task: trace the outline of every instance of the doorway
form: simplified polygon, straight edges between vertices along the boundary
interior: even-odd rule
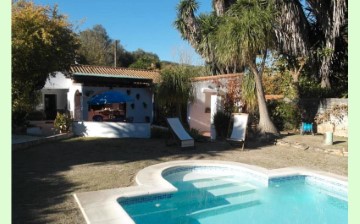
[[[56,116],[57,111],[56,102],[56,94],[45,94],[44,97],[44,101],[45,107],[44,109],[47,121],[48,120],[54,120]]]

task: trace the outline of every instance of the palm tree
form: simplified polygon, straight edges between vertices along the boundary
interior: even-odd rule
[[[320,43],[322,44],[323,53],[320,58],[320,65],[318,69],[319,76],[321,79],[321,86],[325,88],[331,88],[329,79],[331,74],[331,66],[336,58],[336,39],[340,36],[339,31],[343,26],[347,26],[347,0],[293,0],[289,1],[279,0],[274,0],[276,9],[278,13],[276,19],[278,25],[273,27],[275,32],[277,41],[276,48],[280,54],[283,54],[290,58],[296,58],[300,59],[300,64],[296,63],[293,75],[295,82],[298,78],[306,60]],[[196,51],[204,58],[206,62],[211,64],[215,67],[222,68],[226,67],[212,57],[214,53],[212,48],[206,48],[199,46],[207,42],[206,37],[202,33],[203,25],[195,14],[199,4],[194,0],[182,0],[178,7],[178,15],[175,25],[182,35],[183,38],[189,41]],[[214,11],[216,16],[221,18],[238,1],[234,0],[212,0]],[[314,26],[319,26],[316,30],[320,33],[314,38],[309,38]],[[271,0],[250,0],[247,2],[256,2],[262,5],[268,4]],[[226,68],[222,72],[227,73]]]
[[[187,40],[194,49],[198,53],[204,58],[206,63],[210,66],[213,75],[219,74],[241,72],[242,67],[236,64],[229,64],[225,65],[218,61],[216,61],[216,57],[214,56],[215,46],[213,42],[213,35],[215,32],[219,19],[235,0],[214,0],[213,5],[215,12],[208,14],[202,14],[199,16],[195,15],[198,8],[198,4],[196,0],[181,0],[177,7],[177,18],[174,24],[175,28],[179,31],[183,39]]]
[[[316,22],[320,27],[322,31],[325,40],[323,48],[326,53],[322,54],[321,66],[319,72],[321,79],[321,87],[326,88],[331,88],[330,79],[331,72],[330,71],[331,65],[332,65],[335,53],[336,38],[339,38],[341,34],[340,31],[343,26],[347,26],[347,0],[306,0],[307,4],[309,8],[310,13],[316,18]]]
[[[199,44],[201,39],[200,34],[200,29],[198,20],[195,14],[198,8],[198,3],[194,0],[181,0],[177,7],[178,12],[176,22],[175,20],[174,25],[178,30],[181,34],[182,38],[188,40],[191,45],[198,53],[206,58],[206,55],[203,54],[203,52],[199,51]]]
[[[226,13],[217,31],[217,38],[218,42],[216,50],[216,55],[218,60],[226,64],[235,60],[244,65],[254,74],[260,119],[258,128],[261,133],[269,133],[278,134],[277,130],[270,118],[265,99],[262,82],[262,74],[264,70],[266,57],[268,53],[268,49],[274,46],[274,41],[275,39],[273,29],[275,15],[274,6],[270,0],[265,4],[261,4],[257,1],[242,0],[238,0]],[[259,53],[261,56],[261,62],[259,67],[256,63]]]

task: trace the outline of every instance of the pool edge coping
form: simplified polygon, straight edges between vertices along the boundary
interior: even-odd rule
[[[245,169],[258,175],[268,179],[297,175],[303,175],[320,178],[332,182],[338,183],[348,188],[348,177],[335,174],[323,171],[319,171],[300,167],[290,167],[274,169],[268,169],[258,166],[235,162],[211,160],[180,160],[161,163],[149,166],[139,171],[136,176],[135,181],[137,185],[128,187],[101,190],[95,191],[76,193],[73,195],[85,219],[86,223],[90,224],[135,224],[134,222],[122,207],[118,204],[117,200],[122,197],[133,197],[154,194],[163,194],[176,192],[178,190],[163,178],[162,174],[166,169],[182,166],[219,166],[225,168]]]

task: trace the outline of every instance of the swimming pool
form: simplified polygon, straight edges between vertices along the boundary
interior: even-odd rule
[[[89,198],[79,194],[77,199],[88,222],[98,221],[102,218],[107,221],[116,220],[115,222],[102,222],[106,223],[134,223],[141,224],[164,223],[173,224],[183,223],[192,224],[199,223],[203,224],[218,223],[250,223],[347,223],[347,180],[343,177],[301,169],[286,168],[271,171],[258,167],[229,162],[207,161],[179,161],[154,165],[139,172],[135,180],[140,186],[123,189],[119,189],[112,193],[107,190],[101,205],[109,208],[99,215],[100,206],[86,206],[86,202],[89,203]],[[100,204],[101,196],[96,193],[96,199]],[[91,215],[91,210],[96,210],[97,216]],[[113,203],[104,204],[107,199]],[[101,216],[111,214],[107,219]],[[86,192],[92,194],[95,198],[95,193]]]

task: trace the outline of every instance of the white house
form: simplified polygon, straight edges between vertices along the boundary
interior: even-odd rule
[[[152,85],[160,80],[160,76],[158,72],[145,70],[108,67],[104,66],[72,65],[69,74],[57,73],[56,77],[50,77],[42,90],[41,102],[36,109],[44,112],[47,120],[53,120],[58,112],[63,112],[68,111],[74,120],[74,130],[75,134],[87,136],[108,137],[150,137],[150,124],[153,118],[153,105],[154,101]],[[117,97],[115,101],[111,101],[110,97]]]
[[[188,108],[188,122],[191,128],[197,129],[201,132],[210,132],[211,125],[213,122],[213,117],[217,110],[222,110],[226,93],[230,82],[235,82],[239,87],[241,84],[242,74],[229,74],[213,76],[207,76],[199,77],[192,79],[192,83],[195,90],[194,93],[194,98],[193,102],[189,103]]]

